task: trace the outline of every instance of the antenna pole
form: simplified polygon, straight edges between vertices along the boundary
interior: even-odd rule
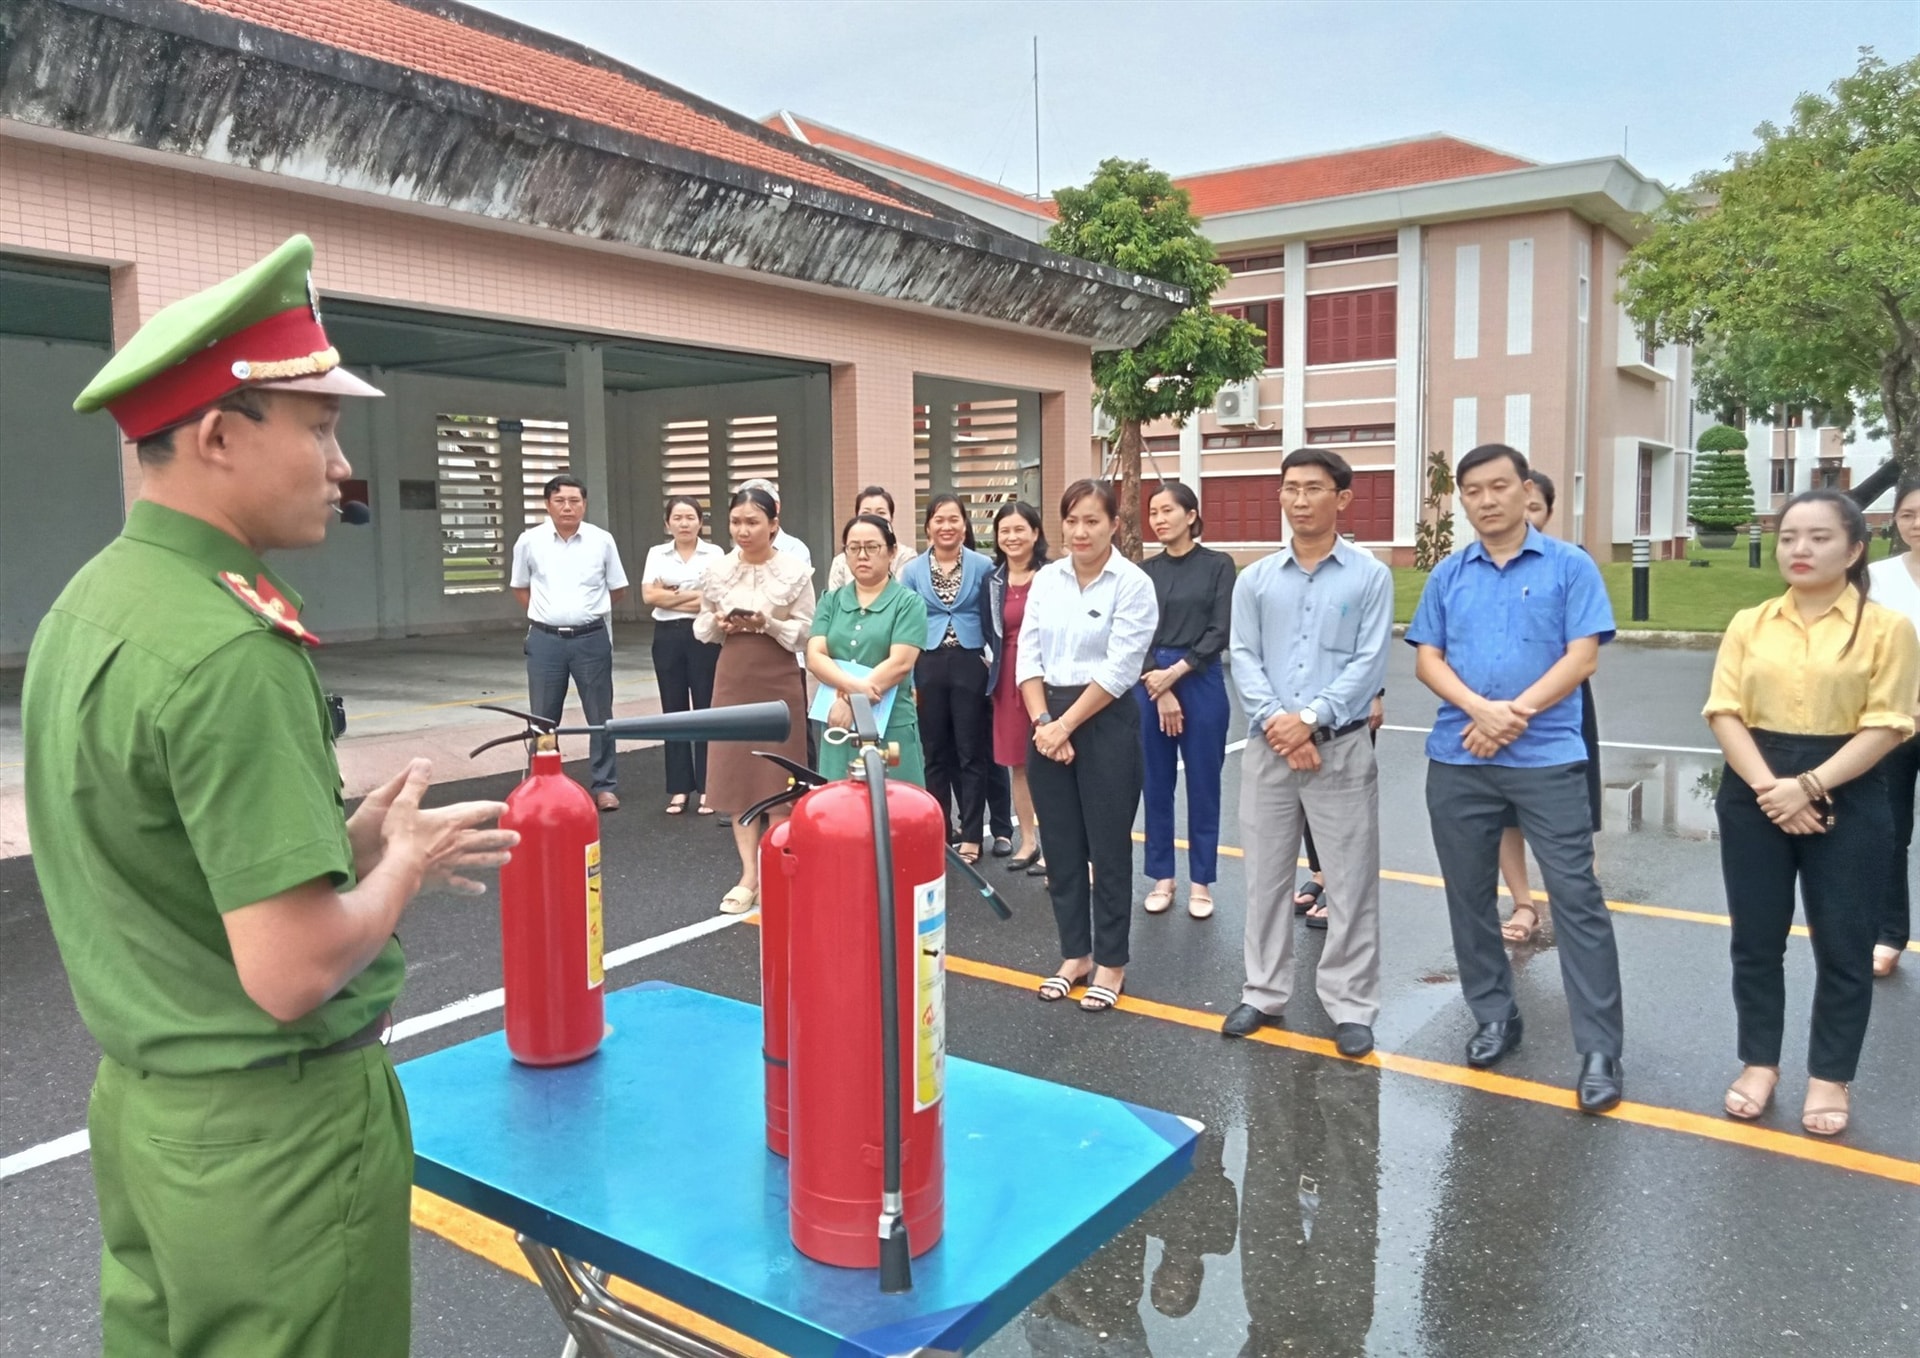
[[[1035,171],[1035,197],[1037,201],[1043,197],[1041,170],[1040,93],[1039,66],[1038,62],[1039,44],[1037,33],[1033,38],[1034,141]]]

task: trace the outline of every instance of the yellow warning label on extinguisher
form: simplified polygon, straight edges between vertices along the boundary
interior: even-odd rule
[[[944,1094],[946,1050],[945,1007],[945,976],[946,892],[944,877],[916,887],[913,892],[915,908],[916,1010],[914,1055],[915,1067],[914,1112],[930,1109]]]
[[[588,984],[590,988],[601,985],[604,980],[603,952],[604,940],[602,893],[601,844],[596,841],[588,846],[586,852],[586,931]]]

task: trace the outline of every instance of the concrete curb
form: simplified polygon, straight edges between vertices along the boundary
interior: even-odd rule
[[[1616,632],[1613,644],[1660,649],[1717,650],[1723,635],[1719,632],[1632,629],[1621,629]],[[1393,628],[1395,638],[1404,638],[1409,625],[1396,623]]]

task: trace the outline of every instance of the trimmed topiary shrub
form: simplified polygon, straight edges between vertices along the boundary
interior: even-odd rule
[[[1725,425],[1716,425],[1703,432],[1698,441],[1688,506],[1688,517],[1701,531],[1701,544],[1731,546],[1733,532],[1753,519],[1753,489],[1744,454],[1749,442],[1741,430]]]

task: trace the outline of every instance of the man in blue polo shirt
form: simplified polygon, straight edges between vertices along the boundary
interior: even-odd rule
[[[1575,1044],[1583,1060],[1576,1090],[1582,1112],[1602,1113],[1621,1101],[1623,1024],[1618,959],[1611,921],[1594,869],[1580,686],[1597,668],[1598,647],[1614,636],[1614,620],[1599,570],[1583,551],[1531,528],[1525,513],[1528,466],[1522,453],[1491,443],[1466,453],[1456,471],[1457,493],[1478,540],[1435,567],[1405,639],[1418,648],[1416,674],[1442,701],[1429,741],[1427,798],[1435,848],[1443,871],[1461,987],[1479,1027],[1466,1050],[1470,1066],[1491,1067],[1520,1044],[1522,1033],[1496,902],[1502,816],[1511,808],[1536,855],[1549,895]]]

